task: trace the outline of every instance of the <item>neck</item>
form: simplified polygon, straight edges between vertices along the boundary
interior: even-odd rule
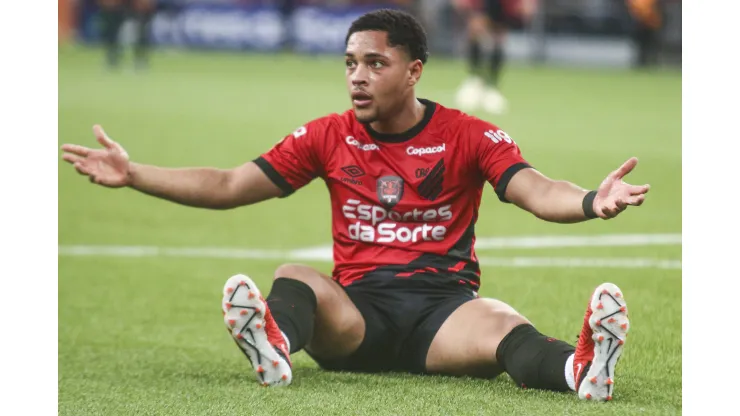
[[[395,111],[393,117],[386,120],[371,122],[370,127],[375,131],[382,134],[397,134],[405,132],[415,126],[423,119],[425,111],[425,106],[412,95],[402,106],[399,110]]]

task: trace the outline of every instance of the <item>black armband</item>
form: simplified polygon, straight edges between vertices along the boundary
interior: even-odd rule
[[[582,208],[586,217],[590,219],[596,218],[598,217],[593,208],[593,203],[597,193],[597,191],[589,191],[585,196],[582,203]]]

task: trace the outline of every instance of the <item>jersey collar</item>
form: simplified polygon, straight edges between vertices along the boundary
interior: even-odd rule
[[[393,143],[400,143],[412,139],[417,135],[427,126],[435,112],[437,105],[436,103],[425,99],[419,99],[417,100],[426,106],[422,120],[413,127],[402,133],[380,133],[372,129],[369,124],[364,124],[366,130],[371,137],[377,141]]]

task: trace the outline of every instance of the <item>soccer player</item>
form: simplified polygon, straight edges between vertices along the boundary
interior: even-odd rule
[[[624,346],[629,324],[624,294],[612,283],[601,284],[591,294],[577,347],[541,334],[522,314],[503,302],[478,296],[481,272],[474,249],[474,227],[485,182],[491,184],[501,201],[510,202],[547,222],[574,223],[596,218],[607,219],[643,202],[649,187],[628,185],[622,179],[638,163],[633,157],[606,177],[597,190],[587,191],[568,182],[552,180],[526,163],[516,142],[499,127],[415,95],[415,87],[421,79],[428,54],[425,31],[413,16],[399,11],[376,10],[353,21],[346,38],[346,81],[353,109],[319,118],[293,131],[259,157],[233,169],[198,168],[170,169],[131,162],[123,146],[109,138],[99,125],[92,128],[102,148],[94,149],[72,144],[63,145],[63,159],[96,184],[114,188],[125,187],[188,206],[216,209],[236,208],[276,197],[287,197],[319,176],[328,186],[333,217],[334,267],[331,277],[304,265],[286,264],[276,269],[272,287],[266,299],[248,275],[234,275],[225,282],[222,303],[226,328],[254,368],[258,381],[267,386],[289,385],[292,379],[290,355],[303,349],[324,369],[362,372],[393,371],[495,377],[505,370],[520,387],[577,392],[582,399],[611,400],[615,366]]]
[[[507,109],[507,101],[498,88],[505,59],[504,46],[508,29],[508,18],[505,3],[512,7],[513,2],[502,0],[454,0],[455,5],[465,16],[467,28],[467,60],[469,75],[460,87],[456,95],[457,106],[464,111],[472,111],[480,108],[489,113],[498,115],[504,113]],[[534,0],[520,0],[514,4],[521,9],[522,18],[527,18],[532,15],[535,5]],[[487,65],[483,62],[482,42],[490,36],[493,46]]]
[[[628,9],[634,20],[635,26],[632,33],[632,39],[635,45],[637,52],[634,59],[633,66],[636,68],[645,68],[657,64],[659,53],[660,30],[663,24],[662,5],[660,1],[656,0],[627,0]]]
[[[134,63],[136,69],[145,69],[148,65],[149,59],[150,37],[149,32],[155,5],[155,0],[99,0],[101,21],[102,37],[105,48],[107,66],[111,69],[117,69],[120,64],[121,51],[120,31],[128,15],[133,16],[136,26],[136,41],[134,49]]]

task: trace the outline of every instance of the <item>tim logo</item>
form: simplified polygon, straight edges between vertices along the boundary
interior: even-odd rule
[[[395,206],[402,199],[404,191],[404,183],[402,178],[395,176],[386,176],[378,179],[376,183],[377,189],[377,194],[380,201],[382,203],[388,208]]]

